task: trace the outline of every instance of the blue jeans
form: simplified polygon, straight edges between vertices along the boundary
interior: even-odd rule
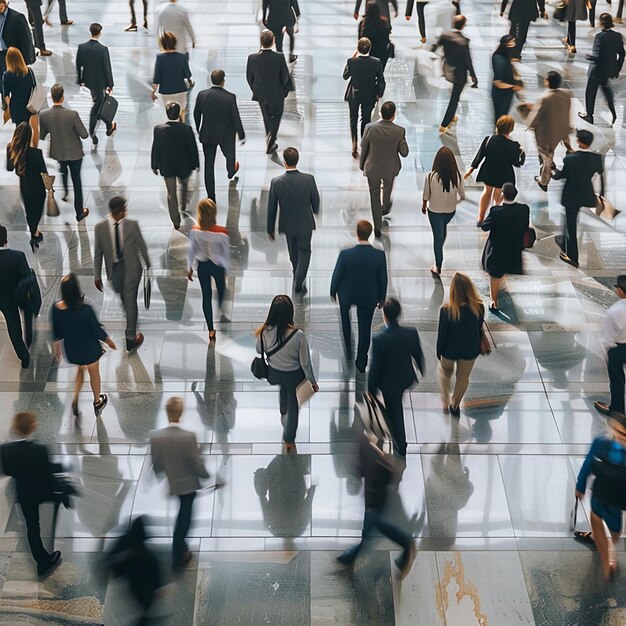
[[[428,210],[428,216],[433,234],[433,247],[436,267],[441,270],[443,262],[443,245],[447,237],[447,225],[455,215],[455,211],[450,213],[439,213]]]
[[[197,273],[202,293],[202,308],[209,331],[214,330],[212,305],[212,295],[211,276],[215,281],[218,296],[218,301],[221,308],[224,297],[225,289],[225,269],[208,260],[202,262],[198,262]]]

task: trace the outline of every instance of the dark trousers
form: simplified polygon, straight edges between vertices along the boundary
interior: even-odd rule
[[[369,347],[371,336],[371,326],[375,307],[356,306],[358,331],[356,366],[361,369],[365,369],[367,364]],[[349,358],[352,356],[352,349],[350,311],[351,305],[345,305],[340,302],[340,311],[343,335],[345,347]]]
[[[283,50],[283,46],[284,34],[282,26],[274,25],[268,25],[269,30],[270,30],[274,33],[275,39],[276,51],[282,54]],[[286,32],[290,39],[290,54],[292,55],[294,51],[295,42],[294,33],[294,26],[286,26]]]
[[[29,352],[23,338],[20,313],[17,306],[13,306],[11,307],[2,307],[0,310],[4,316],[6,323],[9,337],[18,358],[22,361],[29,357]]]
[[[595,105],[598,89],[601,89],[605,97],[609,109],[613,117],[616,118],[616,113],[614,101],[614,94],[608,78],[599,77],[593,73],[588,76],[585,94],[585,102],[587,115],[592,116],[594,115]]]
[[[221,307],[224,298],[225,290],[225,269],[208,260],[198,263],[197,273],[202,293],[202,306],[205,319],[209,330],[214,330],[212,306],[212,294],[211,277],[215,280],[218,297],[219,306]]]
[[[104,89],[90,89],[91,95],[93,103],[90,111],[89,122],[89,132],[90,136],[95,135],[95,131],[98,120],[98,117],[106,96],[106,93]],[[102,120],[105,122],[107,131],[111,129],[112,123],[108,120]]]
[[[296,288],[300,288],[305,280],[310,262],[311,252],[311,232],[304,234],[287,234],[286,237],[288,250],[294,276],[294,284]]]
[[[420,34],[422,38],[426,37],[425,11],[426,2],[416,2],[416,9],[418,17],[418,25]]]
[[[207,197],[215,201],[215,172],[214,172],[216,153],[218,145],[216,144],[202,144],[205,159],[204,170],[205,187],[207,193]],[[226,160],[227,175],[229,179],[233,178],[235,174],[236,154],[234,141],[228,141],[219,144],[220,149]],[[278,127],[276,127],[276,135],[278,131]],[[268,130],[266,125],[266,135]]]
[[[68,170],[71,177],[74,193],[74,205],[76,217],[80,217],[84,209],[81,176],[82,158],[77,160],[60,161],[60,168],[65,196],[68,192]]]
[[[527,39],[528,29],[529,31],[530,22],[511,22],[510,30],[510,34],[515,37],[516,43],[514,57],[521,57],[522,51]]]
[[[622,18],[623,14],[624,2],[624,0],[620,0],[619,2],[618,9],[615,17]]]
[[[576,38],[576,21],[569,21],[568,23],[567,38],[567,42],[569,46],[575,46]]]
[[[455,211],[448,213],[439,213],[428,210],[428,217],[431,227],[433,235],[433,247],[436,267],[441,270],[443,262],[443,246],[447,237],[447,225],[455,215]]]
[[[393,188],[395,177],[384,178],[376,177],[368,175],[367,178],[369,187],[371,207],[372,219],[375,231],[380,231],[382,227],[382,222],[383,212],[388,212],[391,206],[391,195]]]
[[[494,111],[494,119],[496,123],[500,117],[509,113],[514,93],[512,89],[499,89],[494,86],[492,88],[492,99]]]
[[[27,531],[27,539],[32,556],[37,563],[43,565],[50,559],[50,555],[44,547],[41,537],[40,525],[39,504],[20,504],[25,520]]]
[[[46,194],[45,190],[35,190],[34,193],[29,190],[25,191],[21,189],[27,223],[31,237],[35,236],[42,216],[44,207],[46,200]],[[20,181],[20,186],[22,186],[22,182]]]
[[[352,142],[356,144],[357,138],[357,129],[358,125],[359,109],[361,114],[360,136],[362,136],[366,125],[371,122],[371,117],[375,102],[362,102],[354,98],[348,99],[350,119],[350,127]]]
[[[6,50],[0,52],[0,96],[2,96],[2,110],[6,110],[7,106],[4,99],[4,89],[3,82],[2,78],[6,69]]]
[[[452,90],[448,106],[440,126],[444,127],[448,126],[452,121],[456,113],[460,99],[461,94],[465,86],[465,83],[452,83]]]
[[[279,385],[279,403],[281,416],[286,415],[286,420],[284,424],[283,439],[284,443],[294,443],[298,425],[299,415],[299,408],[296,391],[297,387],[305,378],[304,370],[300,369],[292,371],[283,371],[277,370],[269,366],[268,381],[273,385]]]
[[[61,23],[66,23],[68,20],[66,5],[66,0],[58,0],[59,8],[59,16]],[[49,0],[44,13],[46,18],[48,17],[54,5],[55,0]]]
[[[624,367],[626,364],[626,344],[619,344],[615,347],[609,349],[607,354],[608,358],[608,372],[610,384],[610,393],[611,397],[610,404],[610,410],[625,414],[625,380]]]
[[[173,533],[172,556],[175,564],[181,561],[183,555],[188,549],[186,538],[188,532],[191,524],[193,503],[196,496],[196,491],[188,494],[179,495],[180,505],[178,515],[175,524]]]
[[[595,27],[595,17],[597,0],[591,0],[591,7],[588,12],[589,22],[592,27]]]
[[[387,423],[391,431],[394,444],[394,448],[400,455],[405,456],[407,447],[405,425],[402,401],[404,390],[393,390],[382,391],[387,417]]]
[[[563,251],[573,261],[578,262],[577,228],[577,220],[580,207],[565,207],[565,219],[562,239],[558,242]]]
[[[280,100],[279,102],[271,103],[259,103],[263,119],[266,135],[268,149],[275,143],[284,109],[284,100]]]
[[[179,178],[175,176],[169,177],[164,177],[167,195],[168,212],[171,220],[175,228],[179,228],[181,223],[181,219],[179,210],[178,193],[177,187],[180,180],[181,194],[180,211],[186,211],[189,198],[189,190],[188,192],[190,174],[185,178]]]
[[[26,0],[27,9],[28,9],[29,20],[31,23],[33,32],[34,44],[40,51],[46,49],[43,32],[43,18],[41,9],[41,5],[36,1],[38,0],[30,1]]]
[[[136,25],[136,21],[135,4],[135,0],[129,0],[129,4],[131,15],[131,24]],[[144,22],[147,22],[148,4],[148,0],[142,0],[143,10]]]

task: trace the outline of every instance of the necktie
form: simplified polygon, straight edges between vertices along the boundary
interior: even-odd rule
[[[120,222],[115,222],[115,248],[118,261],[123,261],[123,254],[120,237],[119,228]]]

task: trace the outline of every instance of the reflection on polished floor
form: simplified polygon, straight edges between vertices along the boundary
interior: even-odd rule
[[[608,225],[586,212],[580,217],[580,271],[559,262],[553,236],[561,225],[560,184],[553,184],[547,196],[535,186],[537,152],[532,135],[520,124],[514,133],[529,155],[517,177],[523,201],[529,204],[540,241],[525,256],[527,275],[508,279],[500,316],[488,318],[498,349],[478,361],[459,424],[442,414],[436,387],[434,348],[437,316],[454,270],[467,271],[488,299],[488,280],[478,264],[486,235],[474,227],[480,187],[474,182],[450,227],[442,283],[432,281],[431,231],[420,211],[422,182],[442,141],[453,149],[463,171],[492,125],[490,55],[509,26],[493,1],[463,0],[480,89],[465,89],[455,132],[441,139],[437,131],[449,90],[426,46],[420,45],[415,22],[392,21],[397,57],[388,64],[386,98],[395,100],[411,151],[396,182],[393,210],[381,240],[389,259],[390,289],[404,304],[404,322],[417,325],[427,357],[425,379],[404,399],[409,443],[407,463],[394,503],[394,515],[417,536],[418,558],[408,578],[399,585],[392,546],[384,542],[359,561],[353,576],[338,568],[334,558],[360,535],[363,496],[350,479],[346,455],[354,414],[354,397],[366,383],[342,357],[338,310],[329,299],[329,278],[338,250],[350,244],[356,220],[370,215],[367,185],[352,156],[341,69],[354,48],[357,27],[350,0],[301,1],[302,18],[296,40],[295,93],[289,97],[278,140],[281,149],[292,144],[301,151],[301,170],[315,174],[323,198],[305,296],[296,300],[297,323],[308,332],[321,391],[302,412],[297,438],[298,456],[281,456],[277,392],[250,376],[254,329],[264,318],[272,296],[291,292],[291,273],[284,241],[270,242],[265,233],[267,191],[271,178],[282,173],[278,159],[265,156],[261,116],[245,81],[245,56],[257,49],[257,1],[180,0],[191,9],[198,42],[190,59],[198,93],[215,67],[225,69],[228,88],[236,93],[249,141],[239,150],[240,182],[229,187],[221,157],[217,161],[218,221],[230,229],[234,263],[228,282],[230,323],[219,325],[217,346],[208,348],[198,283],[185,278],[186,227],[174,232],[168,219],[164,184],[149,170],[152,127],[166,119],[161,105],[151,103],[148,85],[157,48],[154,32],[125,33],[127,2],[69,2],[72,27],[45,29],[53,56],[35,63],[35,73],[47,85],[64,83],[67,103],[87,121],[91,98],[76,85],[73,61],[77,44],[87,39],[90,21],[104,24],[103,42],[110,47],[119,106],[117,133],[86,153],[82,171],[90,217],[77,228],[70,203],[61,203],[61,218],[44,218],[45,244],[32,255],[15,175],[2,170],[0,222],[8,226],[11,245],[25,251],[40,280],[44,299],[30,370],[21,371],[4,331],[0,333],[0,432],[5,440],[13,412],[30,409],[40,416],[39,436],[80,479],[82,496],[71,511],[62,511],[57,536],[64,564],[41,584],[35,577],[21,519],[7,479],[0,480],[0,624],[125,624],[133,613],[117,584],[98,576],[98,554],[135,514],[149,514],[151,534],[166,568],[176,504],[152,475],[147,440],[149,430],[166,424],[164,401],[175,393],[186,398],[184,425],[196,433],[212,476],[224,479],[225,487],[197,498],[190,545],[196,559],[172,584],[162,606],[165,624],[503,625],[614,624],[626,622],[626,577],[604,589],[596,553],[574,543],[568,530],[576,473],[593,437],[605,427],[592,402],[605,396],[609,386],[598,335],[615,275],[626,268],[625,218]],[[86,296],[115,340],[123,340],[123,313],[111,289],[99,294],[92,282],[93,225],[106,214],[109,197],[124,194],[147,239],[155,276],[152,307],[139,313],[146,344],[132,357],[119,350],[102,358],[103,389],[110,399],[101,421],[94,420],[85,388],[82,427],[75,428],[70,409],[73,369],[53,361],[47,311],[58,296],[59,277],[70,270],[80,275]],[[558,22],[541,20],[532,26],[520,70],[529,102],[541,92],[544,72],[560,68],[576,97],[573,114],[580,110],[594,29],[579,21],[578,55],[568,58],[560,42],[564,29]],[[606,156],[608,198],[618,204],[626,195],[626,150],[623,143],[623,90],[617,82],[618,122],[612,129],[600,101],[594,133]],[[453,9],[446,2],[427,4],[428,45],[449,22]],[[261,470],[272,489],[255,489],[255,477]],[[193,202],[203,195],[202,179],[193,177]],[[13,131],[9,123],[0,132],[3,147]],[[586,530],[587,505],[577,523]]]

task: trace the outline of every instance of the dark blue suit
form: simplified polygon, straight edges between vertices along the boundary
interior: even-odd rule
[[[385,300],[387,288],[387,274],[386,257],[384,251],[367,244],[358,244],[352,248],[342,251],[339,255],[331,280],[330,295],[334,299],[338,296],[339,300],[343,335],[348,358],[351,359],[352,351],[350,313],[351,306],[357,306],[358,334],[358,345],[356,363],[357,369],[364,370],[367,364],[367,354],[370,342],[372,317],[376,306]]]
[[[368,378],[368,391],[374,395],[379,389],[383,395],[384,402],[387,412],[388,423],[394,440],[394,447],[401,455],[405,455],[407,447],[402,402],[402,398],[404,391],[417,381],[414,362],[423,376],[424,370],[424,358],[417,330],[413,328],[400,326],[396,321],[389,321],[388,326],[384,331],[374,337],[372,343],[372,360]]]

